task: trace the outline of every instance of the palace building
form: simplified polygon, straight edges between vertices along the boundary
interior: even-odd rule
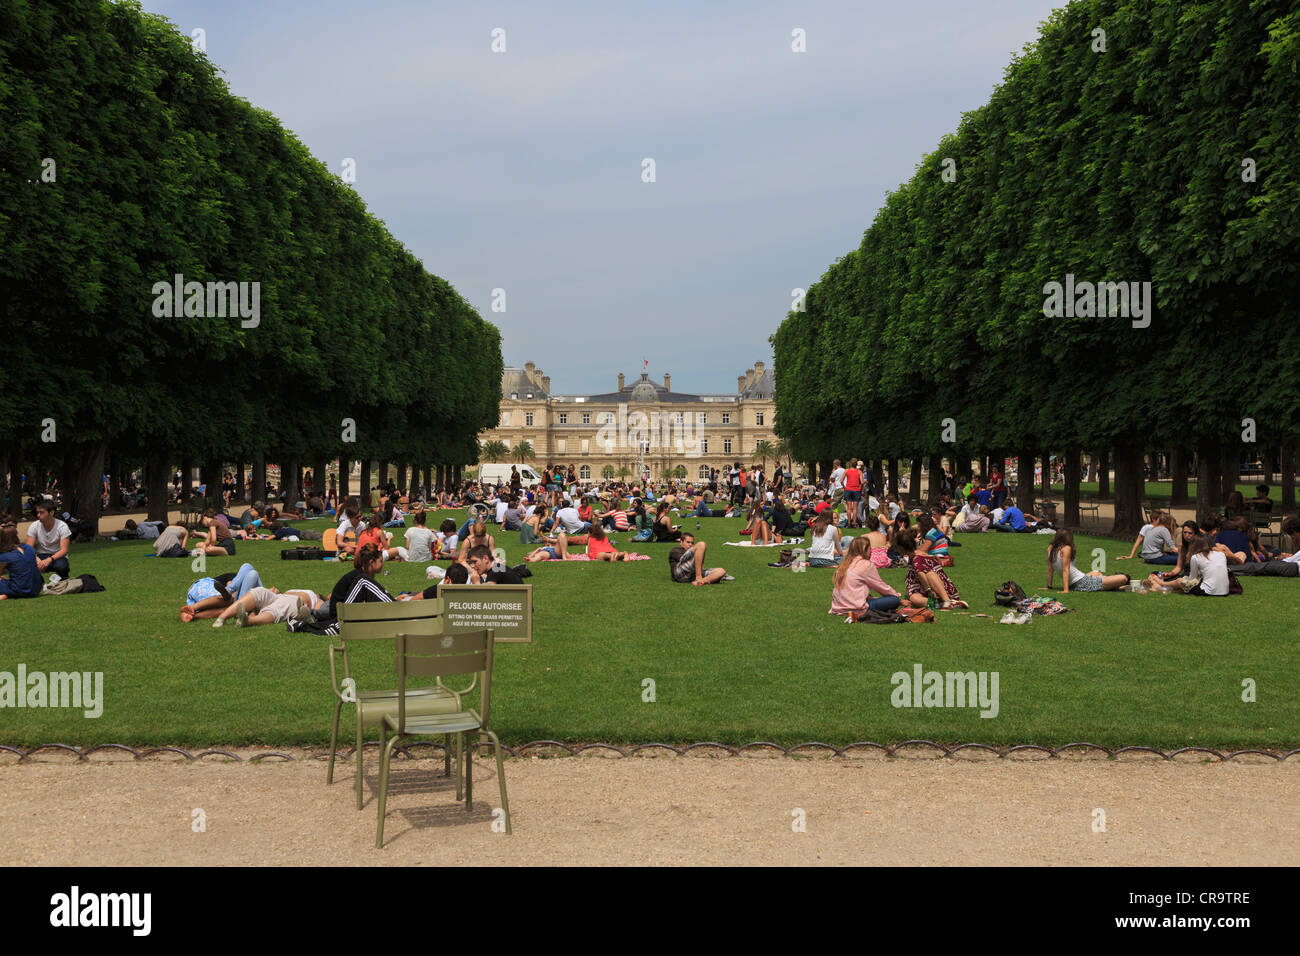
[[[774,372],[760,361],[737,378],[736,393],[700,394],[672,391],[669,373],[658,383],[645,372],[629,383],[620,372],[616,391],[591,395],[555,394],[548,377],[530,361],[520,368],[508,368],[503,372],[499,427],[479,433],[480,446],[497,439],[513,450],[520,442],[529,441],[534,452],[528,463],[538,470],[547,465],[575,467],[580,480],[597,481],[610,477],[632,477],[647,471],[657,480],[667,472],[692,479],[707,477],[711,468],[724,469],[737,461],[747,465],[757,460],[753,454],[758,441],[774,442]],[[518,460],[511,450],[504,460]],[[769,453],[767,468],[776,465]]]

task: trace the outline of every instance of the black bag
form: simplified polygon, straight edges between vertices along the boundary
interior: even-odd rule
[[[861,612],[853,612],[852,623],[872,623],[879,624],[906,623],[909,619],[894,611],[885,611],[868,608]]]
[[[81,581],[81,589],[78,593],[93,593],[102,592],[106,590],[93,575],[87,574],[78,575]]]
[[[281,558],[285,560],[323,560],[328,557],[336,557],[338,552],[328,552],[313,546],[300,546],[290,549],[282,549]]]
[[[995,604],[1004,607],[1014,607],[1018,602],[1026,599],[1026,593],[1013,579],[1003,583],[999,589],[995,590]]]

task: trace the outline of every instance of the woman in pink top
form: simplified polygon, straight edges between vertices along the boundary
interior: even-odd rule
[[[850,545],[843,561],[836,571],[830,613],[845,616],[871,609],[884,611],[897,609],[901,602],[900,597],[895,590],[883,581],[869,557],[871,546],[867,536],[858,536]],[[872,598],[873,591],[882,596]]]

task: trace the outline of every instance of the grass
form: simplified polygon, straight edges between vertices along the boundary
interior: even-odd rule
[[[1172,483],[1168,481],[1146,481],[1144,485],[1144,496],[1168,499],[1172,496]],[[1248,500],[1255,497],[1257,481],[1238,484],[1234,487]],[[1086,496],[1097,496],[1099,488],[1098,482],[1080,482],[1080,494]],[[1191,479],[1187,484],[1189,501],[1194,506],[1197,492],[1197,480]],[[1276,509],[1280,496],[1280,491],[1277,485],[1269,482],[1263,482],[1271,485],[1270,496],[1274,499]],[[1052,494],[1063,497],[1065,488],[1063,483],[1054,482],[1051,487]],[[1113,485],[1111,486],[1111,496],[1113,499]]]
[[[1296,691],[1294,620],[1300,608],[1300,582],[1288,579],[1245,578],[1245,595],[1221,601],[1158,595],[1072,593],[1064,600],[1076,613],[1002,626],[991,603],[994,587],[1012,577],[1030,592],[1045,583],[1046,535],[965,536],[950,574],[981,619],[944,612],[934,625],[848,625],[828,614],[832,571],[768,569],[778,550],[722,547],[743,525],[738,520],[704,520],[710,565],[724,565],[738,580],[700,589],[670,583],[664,545],[631,544],[654,560],[623,565],[575,563],[534,565],[535,644],[498,646],[493,709],[495,726],[506,743],[548,738],[570,741],[827,741],[933,739],[950,742],[1146,744],[1165,748],[1187,746],[1290,748],[1300,743],[1300,695]],[[101,594],[0,602],[0,671],[103,671],[105,703],[98,720],[69,709],[0,709],[0,742],[28,746],[51,742],[204,745],[326,745],[333,698],[328,688],[327,639],[290,634],[277,625],[245,630],[181,623],[177,614],[194,574],[190,560],[147,559],[148,542],[103,543],[75,547],[72,573],[93,572],[108,590]],[[891,675],[920,663],[926,670],[999,671],[1000,713],[985,720],[973,709],[907,709],[891,707]],[[279,542],[240,542],[238,557],[207,560],[210,574],[253,562],[268,584],[328,590],[345,568],[335,563],[281,562]],[[376,642],[355,652],[358,686],[392,685],[392,649]],[[425,566],[395,564],[381,581],[392,592],[423,587]],[[1128,549],[1114,540],[1079,537],[1086,564],[1097,546],[1112,558]],[[523,553],[516,534],[499,537],[514,562]],[[1241,701],[1245,677],[1257,682],[1257,703]],[[645,678],[655,680],[655,703],[642,701]],[[1141,562],[1118,562],[1109,568],[1146,572]],[[885,579],[900,588],[904,572],[887,569]]]

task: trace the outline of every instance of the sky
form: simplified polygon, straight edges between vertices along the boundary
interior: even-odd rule
[[[1009,62],[1062,0],[936,0],[781,3],[757,2],[408,2],[404,0],[141,0],[145,10],[165,16],[188,36],[197,28],[233,93],[271,112],[335,173],[354,160],[356,190],[392,233],[501,330],[507,366],[533,362],[552,378],[553,393],[612,391],[618,372],[671,374],[674,391],[726,393],[757,359],[772,365],[770,337],[792,306],[794,291],[814,283],[834,260],[855,248],[889,192],[912,176],[921,158],[971,110],[985,104]]]

